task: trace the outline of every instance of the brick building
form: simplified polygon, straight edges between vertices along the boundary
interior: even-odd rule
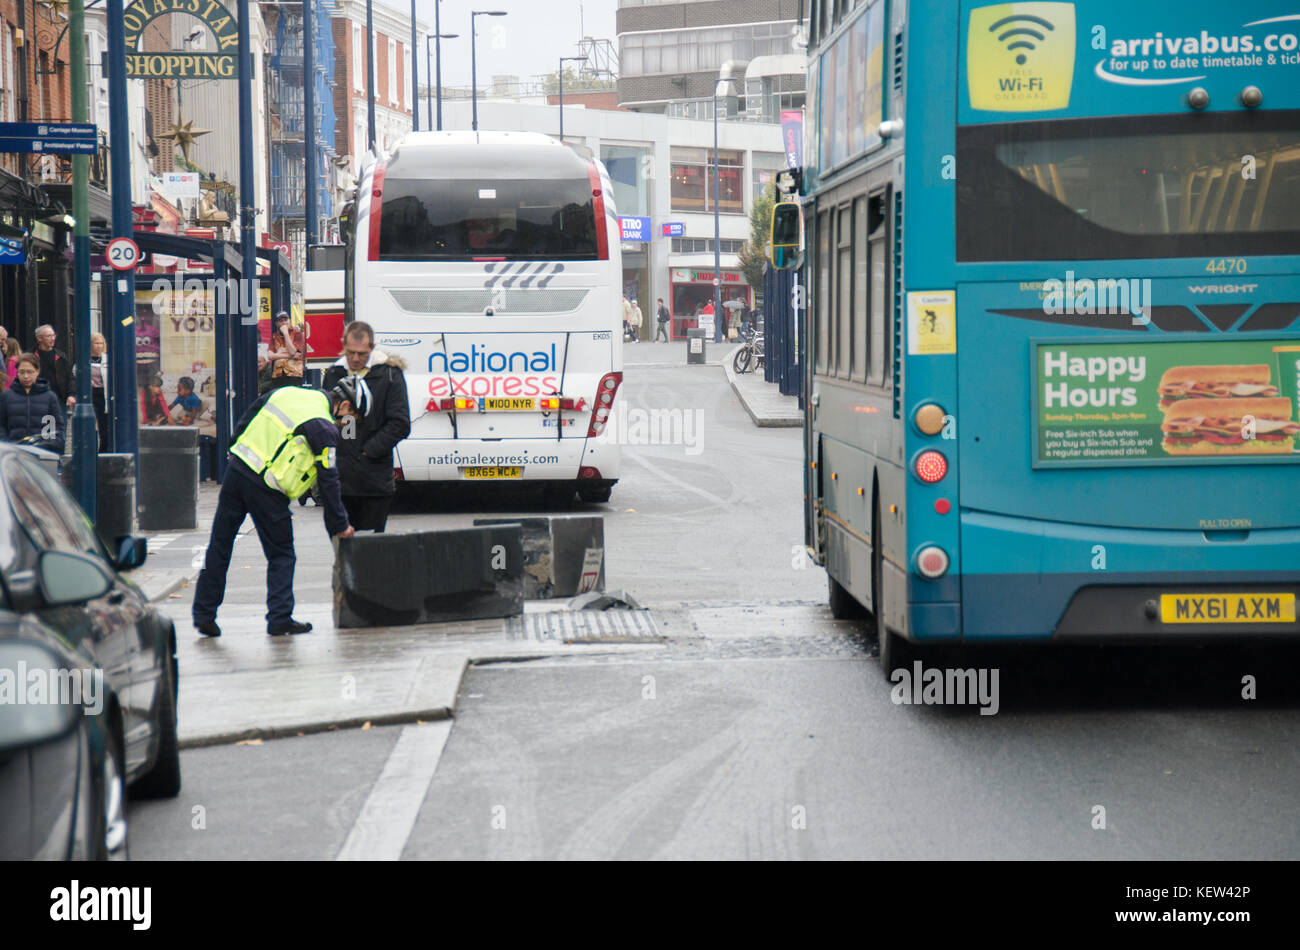
[[[366,12],[363,0],[340,0],[331,21],[335,45],[334,110],[336,118],[335,147],[339,155],[351,157],[349,169],[354,175],[359,171],[361,159],[368,147],[365,35]],[[412,127],[410,17],[381,4],[373,4],[374,39],[374,93],[377,149],[389,149]],[[417,20],[417,45],[422,42],[428,26]]]

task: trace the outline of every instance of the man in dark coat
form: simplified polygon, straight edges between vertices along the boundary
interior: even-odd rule
[[[410,432],[410,412],[404,375],[405,364],[399,357],[375,349],[373,329],[364,322],[354,322],[345,329],[344,356],[326,371],[322,384],[325,391],[338,390],[342,398],[337,411],[340,427],[338,462],[344,503],[351,525],[358,530],[384,531],[395,488],[393,450]]]
[[[61,403],[66,403],[74,395],[72,387],[72,365],[66,354],[55,348],[56,332],[51,325],[41,325],[35,332],[37,351],[41,367],[40,378],[46,381]]]

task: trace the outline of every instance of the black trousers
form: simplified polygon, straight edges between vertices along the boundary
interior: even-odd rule
[[[233,460],[222,485],[203,568],[197,582],[191,615],[196,623],[215,619],[224,597],[227,576],[234,542],[245,517],[251,515],[267,561],[267,622],[271,627],[291,620],[294,603],[292,588],[296,557],[293,544],[292,517],[287,497],[264,488],[259,482],[237,470]]]
[[[106,405],[105,392],[104,388],[92,388],[92,404],[96,418],[99,437],[99,452],[106,452],[110,443],[110,435]]]
[[[384,532],[389,511],[392,501],[392,495],[378,496],[367,496],[343,495],[343,503],[348,515],[350,525],[357,530],[372,530],[379,534]]]

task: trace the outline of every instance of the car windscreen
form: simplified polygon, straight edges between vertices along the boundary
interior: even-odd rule
[[[598,255],[597,227],[592,186],[589,179],[419,179],[387,177],[383,184],[378,259],[382,261],[461,261],[479,259],[531,260],[596,260]]]
[[[957,257],[963,261],[1064,260],[1300,254],[1300,112],[1243,113],[1009,123],[958,128]]]

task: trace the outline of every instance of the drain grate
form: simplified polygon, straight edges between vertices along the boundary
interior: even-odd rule
[[[508,619],[505,632],[510,639],[572,643],[631,643],[661,641],[668,639],[658,629],[649,611],[643,610],[612,610],[608,611],[563,611],[529,614]]]

